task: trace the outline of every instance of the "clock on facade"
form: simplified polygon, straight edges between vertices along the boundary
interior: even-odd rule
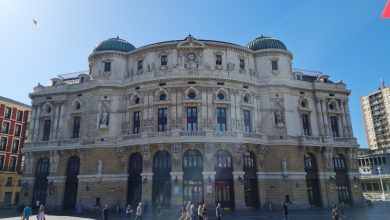
[[[193,61],[193,59],[194,61],[196,57],[195,53],[191,52],[192,53],[188,53],[187,56],[188,59]]]

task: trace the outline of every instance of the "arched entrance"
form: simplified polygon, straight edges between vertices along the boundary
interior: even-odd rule
[[[203,177],[202,173],[203,169],[203,158],[201,154],[198,150],[189,150],[184,153],[183,158],[182,165],[183,173],[183,201],[190,201],[193,203],[197,203],[203,201]]]
[[[38,201],[42,204],[46,204],[46,199],[48,184],[47,176],[49,175],[49,159],[45,157],[38,160],[37,166],[35,174],[35,179],[33,195],[33,200],[32,202],[35,207],[35,202]]]
[[[222,207],[227,208],[234,209],[234,198],[233,177],[232,173],[233,169],[232,156],[227,150],[220,150],[216,153],[215,160],[215,169],[216,173],[215,186],[215,203],[221,203]]]
[[[246,207],[255,209],[259,208],[259,200],[258,189],[257,172],[256,159],[254,153],[249,151],[245,151],[244,156],[243,154],[244,160],[243,169],[245,173],[244,174],[244,191]]]
[[[76,205],[77,200],[78,180],[77,176],[79,175],[80,167],[80,160],[78,156],[72,156],[68,161],[66,173],[65,193],[64,194],[64,210],[74,210]]]
[[[127,204],[129,204],[133,207],[137,207],[138,203],[141,202],[142,196],[142,177],[141,177],[143,161],[142,163],[142,157],[140,153],[132,153],[130,157],[129,163],[128,174],[129,174],[128,181],[128,187]]]
[[[338,199],[339,203],[343,202],[347,204],[351,204],[351,197],[348,176],[347,174],[348,170],[346,165],[344,156],[340,154],[334,156],[334,170],[336,174],[336,190],[338,195]]]
[[[310,153],[310,154],[304,156],[304,165],[306,173],[306,177],[307,193],[309,204],[312,206],[320,207],[321,205],[321,200],[319,187],[318,170],[317,161],[314,155]]]
[[[167,151],[163,150],[156,153],[153,160],[153,176],[152,205],[155,209],[159,204],[164,208],[170,208],[171,202],[171,178],[170,174],[171,170],[171,156]]]

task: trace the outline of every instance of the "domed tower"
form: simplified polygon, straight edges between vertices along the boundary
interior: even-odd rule
[[[282,78],[291,79],[291,64],[293,56],[287,49],[284,43],[279,40],[275,39],[271,37],[261,35],[261,36],[248,43],[246,47],[254,51],[256,68],[260,78]]]
[[[131,51],[136,49],[133,45],[125,40],[119,38],[119,36],[115,38],[111,38],[107,40],[103,41],[96,46],[91,54],[88,59],[89,63],[89,71],[93,78],[119,79],[123,79],[124,75],[127,74],[127,70],[128,62],[126,56],[127,53]]]

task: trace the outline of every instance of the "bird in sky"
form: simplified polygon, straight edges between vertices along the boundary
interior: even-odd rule
[[[38,26],[38,21],[36,19],[32,19],[33,23],[34,26]]]

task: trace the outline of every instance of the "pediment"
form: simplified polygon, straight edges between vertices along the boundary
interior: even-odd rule
[[[189,35],[180,43],[179,43],[177,47],[180,48],[201,48],[205,47],[205,44],[202,43],[198,41],[190,34],[191,35]]]

